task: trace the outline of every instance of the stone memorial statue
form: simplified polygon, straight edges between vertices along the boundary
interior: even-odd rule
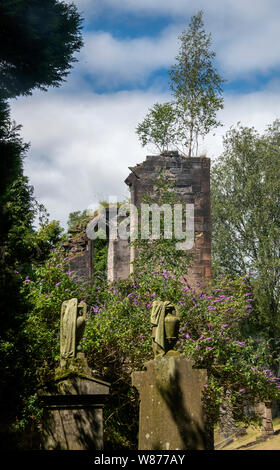
[[[154,301],[152,305],[151,319],[152,331],[152,344],[154,355],[155,357],[159,355],[164,355],[168,353],[180,354],[172,350],[178,340],[179,324],[179,316],[177,311],[177,307],[168,301]]]
[[[61,359],[66,359],[75,358],[77,354],[77,347],[84,333],[86,318],[86,314],[87,308],[86,303],[82,301],[83,302],[78,303],[78,298],[73,298],[62,303],[60,325],[60,353]]]

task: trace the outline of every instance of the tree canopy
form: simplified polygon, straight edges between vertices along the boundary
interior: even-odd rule
[[[76,59],[74,55],[82,46],[81,29],[81,18],[75,5],[56,0],[2,0],[0,4],[0,98],[5,99],[17,96],[30,94],[34,88],[46,89],[51,86],[57,87],[62,83]]]
[[[211,50],[211,35],[205,33],[202,10],[191,18],[189,26],[179,37],[180,46],[176,61],[169,71],[170,79],[170,86],[174,100],[161,104],[156,103],[150,110],[145,119],[137,126],[136,131],[143,146],[151,143],[155,145],[158,150],[163,151],[167,150],[169,145],[173,145],[189,157],[197,155],[199,137],[203,137],[221,124],[216,117],[217,111],[223,108],[222,87],[223,80],[214,66],[215,52]]]
[[[253,275],[251,283],[254,288],[259,312],[259,329],[265,333],[274,346],[271,360],[279,358],[279,339],[280,325],[279,321],[280,295],[280,160],[279,152],[280,138],[280,120],[275,120],[262,135],[253,128],[243,127],[239,125],[228,132],[224,140],[224,153],[213,166],[211,175],[212,181],[212,217],[214,274],[221,272],[233,275],[244,273],[251,271]]]

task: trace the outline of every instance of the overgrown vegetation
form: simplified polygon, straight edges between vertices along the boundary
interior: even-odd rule
[[[69,258],[62,249],[55,249],[46,264],[34,269],[30,277],[24,280],[24,293],[30,306],[25,332],[31,338],[36,324],[37,335],[30,351],[33,357],[37,376],[37,384],[31,395],[31,403],[33,407],[35,394],[53,374],[58,360],[59,315],[62,301],[74,297],[86,301],[89,307],[86,331],[80,346],[94,372],[112,384],[110,400],[105,409],[105,445],[106,449],[137,448],[138,412],[137,394],[131,386],[131,372],[142,368],[145,362],[152,358],[150,317],[153,300],[170,300],[179,306],[181,321],[180,337],[177,345],[181,353],[192,359],[197,367],[207,368],[209,379],[205,385],[204,400],[209,419],[217,423],[219,406],[226,395],[231,405],[235,419],[247,422],[255,418],[246,411],[260,401],[279,398],[280,381],[270,369],[271,359],[271,350],[264,335],[252,336],[250,332],[258,314],[251,288],[251,276],[231,277],[221,276],[202,292],[200,285],[190,286],[186,275],[186,253],[178,253],[175,247],[175,240],[142,240],[138,247],[138,255],[134,273],[126,280],[108,284],[104,278],[96,277],[93,285],[83,279],[79,279],[68,270]],[[164,184],[161,176],[158,181],[159,189],[158,194],[161,203],[175,196],[170,183]],[[33,426],[40,424],[33,412]],[[147,251],[154,254],[147,258]],[[164,244],[168,241],[168,250]]]

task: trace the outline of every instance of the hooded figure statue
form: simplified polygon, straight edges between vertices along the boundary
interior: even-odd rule
[[[152,305],[151,319],[152,331],[152,339],[153,351],[155,356],[160,355],[164,355],[174,347],[176,343],[178,338],[179,324],[179,317],[177,314],[177,307],[169,301],[154,301]]]

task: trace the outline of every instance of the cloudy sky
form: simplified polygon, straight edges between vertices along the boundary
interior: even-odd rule
[[[129,173],[128,167],[142,162],[152,149],[142,148],[135,133],[135,128],[155,102],[164,102],[170,98],[168,70],[175,62],[179,44],[178,35],[188,27],[190,17],[203,9],[205,28],[212,36],[212,46],[216,53],[216,65],[220,73],[227,81],[224,87],[224,108],[218,115],[224,126],[215,131],[215,135],[209,135],[201,145],[200,152],[214,159],[223,151],[222,137],[228,129],[239,121],[244,125],[253,126],[260,131],[280,115],[280,0],[73,0],[84,18],[83,32],[85,45],[77,56],[78,60],[64,85],[57,89],[49,89],[48,93],[36,92],[30,97],[22,97],[11,101],[13,119],[22,125],[22,135],[26,141],[31,142],[31,148],[25,163],[25,171],[35,189],[36,198],[45,205],[52,219],[59,220],[65,228],[69,212],[95,206],[99,202],[115,195],[122,200],[129,195],[124,180]]]

